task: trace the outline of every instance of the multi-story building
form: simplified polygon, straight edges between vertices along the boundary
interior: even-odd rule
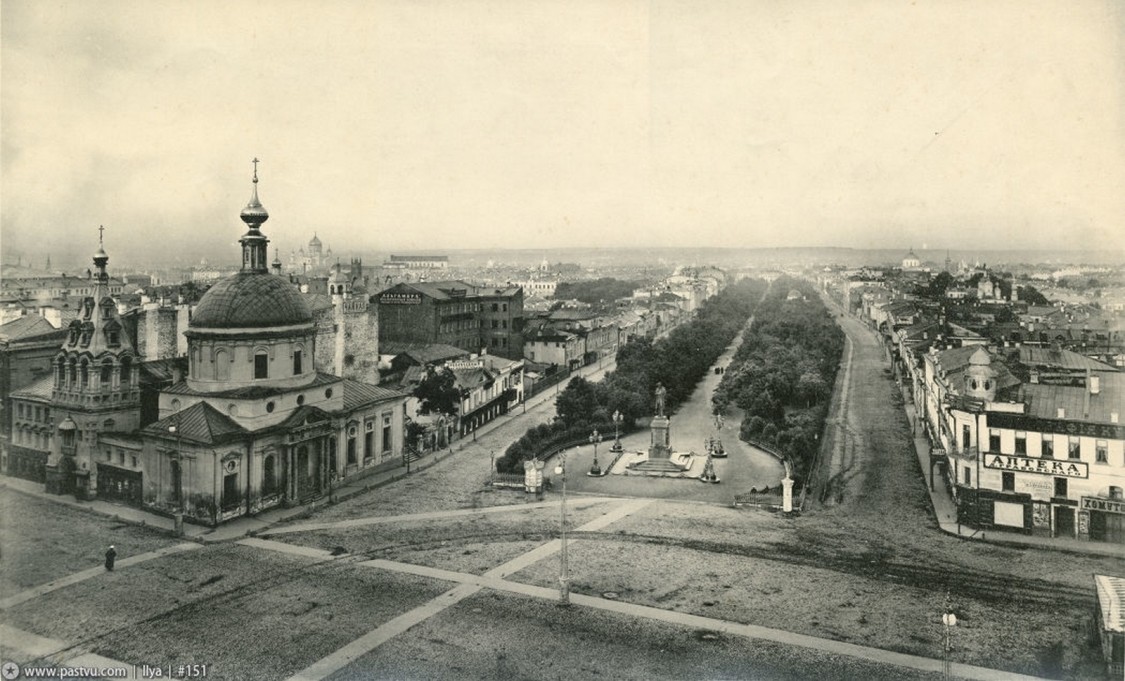
[[[1125,544],[1125,428],[1119,420],[1125,399],[1125,376],[1113,368],[1067,350],[1022,347],[1004,356],[980,345],[939,351],[935,348],[925,356],[925,380],[919,395],[937,458],[945,461],[947,481],[956,500],[960,521],[972,526]]]
[[[521,358],[523,324],[523,291],[518,288],[501,289],[477,287],[460,281],[400,283],[378,294],[379,343],[423,345],[446,344],[477,353],[487,350],[494,354],[512,358]]]

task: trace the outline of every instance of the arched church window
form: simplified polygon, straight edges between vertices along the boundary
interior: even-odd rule
[[[122,356],[120,362],[120,384],[123,386],[128,386],[131,380],[131,358],[127,356]]]
[[[230,376],[230,354],[224,349],[215,350],[214,359],[214,376],[215,380],[229,380]]]
[[[79,369],[79,385],[80,389],[84,389],[88,386],[89,374],[89,368],[87,360],[83,359],[81,362]]]
[[[68,362],[69,374],[69,383],[71,387],[77,386],[77,366],[76,359],[72,357]]]
[[[302,348],[298,346],[294,351],[293,356],[293,375],[299,375],[303,373],[303,352]]]
[[[113,363],[111,359],[107,358],[100,364],[100,374],[99,378],[102,389],[107,388],[112,384],[112,377]]]

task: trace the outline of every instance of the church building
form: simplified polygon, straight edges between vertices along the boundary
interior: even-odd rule
[[[159,393],[157,421],[142,424],[136,353],[122,327],[113,298],[107,293],[106,252],[100,247],[94,258],[97,285],[94,295],[86,299],[55,361],[49,412],[57,429],[46,466],[47,491],[90,499],[100,496],[129,500],[155,511],[209,526],[276,506],[305,503],[326,494],[336,482],[401,464],[405,439],[404,422],[408,394],[317,371],[317,332],[310,306],[286,278],[268,272],[267,239],[261,230],[269,215],[258,199],[256,166],[251,200],[240,216],[249,229],[242,237],[242,270],[210,287],[195,309],[187,329],[188,371]],[[118,494],[124,484],[132,494]]]

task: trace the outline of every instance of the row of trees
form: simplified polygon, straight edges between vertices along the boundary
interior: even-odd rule
[[[620,411],[622,432],[634,429],[639,418],[653,414],[654,394],[658,382],[666,388],[666,409],[669,414],[690,396],[696,385],[746,322],[766,289],[766,282],[748,279],[731,286],[702,304],[691,321],[676,328],[665,337],[654,342],[646,338],[632,339],[618,350],[616,370],[608,374],[603,382],[593,383],[581,377],[573,378],[556,399],[556,421],[533,428],[511,446],[497,461],[498,472],[517,472],[522,470],[522,462],[537,456],[546,449],[583,440],[595,427],[608,436],[614,432],[613,414]]]
[[[743,341],[713,397],[715,413],[722,413],[733,404],[745,412],[740,431],[742,439],[760,442],[779,451],[793,462],[796,477],[803,480],[815,456],[845,339],[812,285],[805,281],[782,276],[756,310],[754,325]],[[798,291],[802,296],[789,298],[790,291]]]

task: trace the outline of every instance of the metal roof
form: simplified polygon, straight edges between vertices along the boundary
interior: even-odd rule
[[[1026,403],[1028,415],[1049,419],[1058,419],[1058,408],[1063,408],[1066,419],[1070,420],[1108,424],[1113,423],[1111,414],[1117,413],[1119,418],[1125,404],[1125,376],[1117,372],[1096,373],[1099,380],[1099,393],[1090,395],[1088,386],[1082,385],[1069,386],[1065,385],[1025,383],[1019,386],[1016,400]]]
[[[348,379],[344,379],[343,384],[343,398],[345,412],[371,403],[407,397],[408,393]]]
[[[240,438],[249,432],[244,428],[206,402],[199,402],[145,427],[145,433],[167,437],[177,437],[184,440],[209,444],[215,444]],[[176,429],[175,433],[168,431],[173,425]]]
[[[1069,350],[1027,346],[1021,346],[1019,354],[1019,359],[1022,364],[1034,367],[1049,367],[1075,371],[1084,371],[1088,369],[1094,371],[1115,371],[1115,368]]]

